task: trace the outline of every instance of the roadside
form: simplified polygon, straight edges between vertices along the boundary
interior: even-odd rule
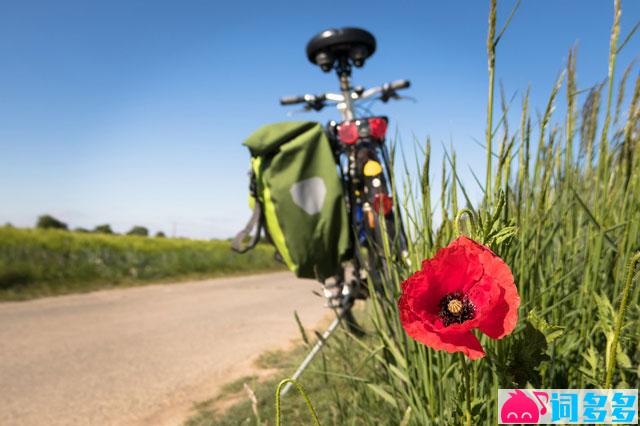
[[[308,347],[299,341],[294,346],[286,350],[278,350],[268,351],[260,355],[253,363],[251,373],[243,376],[222,386],[217,394],[211,395],[209,399],[199,401],[193,404],[190,415],[185,422],[185,426],[234,426],[242,424],[258,424],[257,420],[270,424],[274,423],[273,410],[275,391],[279,382],[293,373],[306,354]],[[310,424],[308,414],[303,413],[304,404],[300,404],[300,397],[293,388],[283,401],[288,415],[287,420],[294,424]],[[315,382],[314,378],[309,379],[309,374],[305,374],[301,381],[306,383]],[[295,415],[291,417],[293,403],[295,407]],[[315,367],[316,361],[311,366]],[[254,397],[256,402],[251,401]]]
[[[308,323],[305,331],[309,342],[305,343],[300,339],[288,349],[268,351],[259,356],[253,364],[253,372],[224,385],[218,393],[194,404],[190,415],[184,426],[229,426],[263,424],[275,424],[275,392],[280,381],[292,375],[317,339],[317,332],[322,333],[329,321],[312,327]],[[350,400],[354,394],[365,395],[357,389],[376,378],[363,376],[362,366],[376,355],[362,350],[363,346],[370,343],[371,335],[356,337],[351,335],[342,327],[338,327],[323,349],[315,358],[299,379],[318,415],[322,424],[344,424],[352,404]],[[285,424],[312,424],[311,415],[301,395],[293,386],[281,400],[282,418]],[[360,413],[366,419],[384,418],[385,405],[376,400],[374,409],[367,413]],[[363,304],[358,304],[355,313],[360,324],[365,325],[367,316]]]
[[[221,385],[253,373],[255,356],[266,351],[289,347],[291,339],[300,335],[292,312],[297,311],[304,325],[314,325],[328,314],[321,299],[312,294],[318,283],[296,279],[291,273],[272,273],[245,277],[219,279],[173,285],[155,285],[41,299],[25,302],[0,303],[0,389],[0,424],[40,425],[87,424],[181,424],[189,414],[194,401],[201,401],[216,395]]]

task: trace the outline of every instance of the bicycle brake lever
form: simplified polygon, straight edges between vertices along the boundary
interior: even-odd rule
[[[317,99],[311,102],[308,102],[305,108],[309,111],[311,110],[320,111],[325,107],[325,103],[323,99]]]
[[[414,98],[409,96],[402,96],[398,94],[395,90],[391,90],[379,98],[383,103],[387,103],[390,99],[399,100],[409,100],[415,103],[418,101]]]
[[[398,95],[393,99],[400,100],[406,100],[410,101],[414,103],[417,103],[417,99],[413,97],[409,96],[402,96]]]
[[[389,87],[385,87],[379,98],[383,103],[387,103],[390,99],[397,99],[399,96],[395,90]]]

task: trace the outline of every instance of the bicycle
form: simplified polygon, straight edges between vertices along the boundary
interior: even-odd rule
[[[388,259],[408,262],[406,238],[400,214],[397,213],[397,197],[393,197],[394,188],[389,151],[385,143],[388,120],[386,116],[361,116],[357,114],[359,103],[365,100],[379,100],[385,103],[392,99],[401,99],[397,91],[411,87],[409,80],[398,80],[365,90],[362,86],[351,87],[351,67],[361,68],[376,49],[375,37],[366,30],[356,28],[326,29],[312,38],[307,44],[306,51],[308,59],[327,73],[335,70],[340,83],[340,93],[309,94],[281,98],[280,105],[291,105],[304,104],[302,112],[319,111],[328,106],[335,106],[342,114],[342,121],[330,121],[326,127],[340,174],[351,227],[352,266],[347,265],[331,282],[323,282],[325,296],[328,306],[337,310],[338,315],[306,357],[292,377],[297,379],[341,321],[345,320],[350,331],[360,335],[361,331],[351,310],[356,299],[368,297],[367,278],[371,279],[374,290],[384,298],[383,275],[389,276]],[[281,390],[281,395],[285,395],[290,387],[290,382]]]
[[[327,29],[311,39],[307,45],[306,50],[308,60],[326,72],[336,71],[340,84],[340,93],[309,94],[280,98],[281,105],[304,104],[303,111],[319,111],[328,106],[335,106],[342,114],[342,121],[330,121],[326,127],[343,183],[343,191],[351,224],[351,244],[353,248],[352,273],[346,268],[330,282],[323,282],[329,307],[341,309],[350,324],[356,324],[350,311],[355,299],[367,297],[366,277],[370,276],[375,288],[381,288],[382,282],[381,273],[388,274],[384,244],[386,239],[392,249],[390,254],[398,258],[406,256],[406,239],[400,215],[396,214],[389,151],[385,141],[388,119],[384,116],[361,116],[357,114],[359,103],[365,100],[379,100],[385,103],[392,99],[401,99],[397,91],[410,87],[409,80],[399,80],[364,90],[362,86],[351,87],[352,67],[361,68],[376,49],[375,37],[366,30],[356,28]]]

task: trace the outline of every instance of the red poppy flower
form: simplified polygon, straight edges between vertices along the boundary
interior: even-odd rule
[[[511,271],[504,261],[496,255],[488,248],[464,236],[455,240],[448,246],[438,251],[434,258],[423,261],[422,268],[403,282],[399,306],[401,322],[407,334],[416,340],[435,349],[451,352],[462,352],[471,359],[477,359],[483,357],[485,353],[478,339],[471,330],[476,329],[494,339],[499,339],[511,333],[516,325],[520,301]]]

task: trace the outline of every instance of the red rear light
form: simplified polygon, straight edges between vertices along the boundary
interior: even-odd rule
[[[340,140],[344,143],[351,145],[356,143],[359,137],[358,133],[358,129],[355,122],[349,121],[348,122],[344,122],[339,125],[338,130],[338,136]]]
[[[393,202],[392,198],[387,195],[383,193],[375,194],[373,203],[374,205],[374,210],[379,213],[383,213],[386,217],[391,211],[393,206]]]
[[[368,122],[370,130],[370,134],[373,138],[382,140],[385,136],[387,128],[387,121],[379,117],[369,118]]]

